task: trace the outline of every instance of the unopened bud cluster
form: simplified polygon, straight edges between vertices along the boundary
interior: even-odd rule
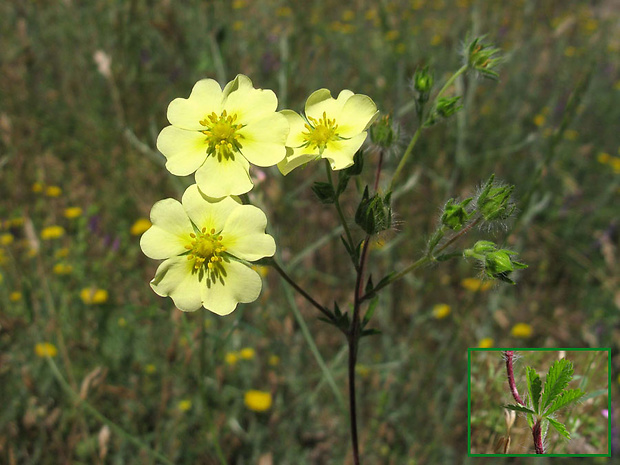
[[[499,75],[495,70],[499,64],[503,59],[500,54],[501,50],[490,44],[484,42],[484,36],[475,38],[466,44],[463,54],[467,65],[470,69],[477,72],[482,76],[495,80],[499,80]]]
[[[494,175],[492,175],[484,186],[476,201],[476,208],[481,214],[485,221],[504,220],[510,217],[515,210],[516,207],[512,201],[511,196],[515,186],[503,185],[496,185],[494,182]]]
[[[516,284],[509,276],[514,270],[527,268],[526,264],[516,261],[513,258],[517,253],[507,249],[501,249],[492,241],[479,241],[471,248],[465,250],[463,254],[465,258],[473,258],[479,260],[483,266],[484,272],[488,277],[512,284]]]
[[[391,192],[383,196],[376,194],[370,198],[367,185],[355,215],[355,222],[369,235],[375,234],[390,228],[392,223]]]

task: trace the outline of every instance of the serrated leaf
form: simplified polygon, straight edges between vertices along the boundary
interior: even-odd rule
[[[546,409],[554,400],[565,389],[572,378],[573,372],[573,363],[566,359],[561,359],[554,362],[550,368],[546,378],[542,400],[541,410]]]
[[[527,414],[526,417],[528,424],[531,430],[533,428],[534,424],[533,416],[531,414]]]
[[[520,405],[512,404],[508,404],[503,406],[503,407],[507,409],[530,414],[537,414],[534,411],[526,407]]]
[[[570,440],[570,435],[566,428],[564,424],[551,418],[546,418],[549,422],[551,426],[552,426],[563,436],[567,439]]]
[[[562,393],[558,396],[545,413],[545,415],[550,415],[558,410],[567,406],[570,404],[575,402],[585,395],[585,392],[580,389],[576,389],[572,390],[567,390]]]
[[[542,383],[539,376],[534,368],[528,366],[526,367],[527,375],[527,385],[530,398],[531,399],[533,408],[535,412],[539,412],[539,405],[540,397],[542,389]]]

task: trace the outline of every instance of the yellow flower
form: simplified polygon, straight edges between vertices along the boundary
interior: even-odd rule
[[[579,134],[578,131],[577,131],[573,129],[567,129],[564,133],[564,138],[568,140],[572,141],[576,140]]]
[[[229,352],[225,354],[225,358],[224,359],[226,364],[233,366],[237,363],[238,359],[239,358],[237,353],[235,352]]]
[[[488,338],[488,337],[480,340],[478,346],[480,348],[489,348],[493,347],[494,343],[494,341],[492,338]]]
[[[133,225],[131,226],[130,233],[131,235],[136,236],[140,235],[146,231],[151,227],[151,223],[148,219],[144,218],[139,218],[139,219],[135,221]]]
[[[241,205],[229,196],[217,201],[203,196],[196,185],[192,185],[184,192],[181,203],[173,199],[166,199],[156,203],[151,210],[152,227],[142,235],[140,244],[143,251],[149,258],[166,260],[159,266],[150,286],[159,296],[170,296],[178,309],[185,311],[194,311],[203,307],[219,315],[226,315],[234,311],[238,303],[249,303],[257,299],[262,289],[262,281],[259,275],[244,263],[274,255],[276,248],[274,238],[265,233],[267,218],[261,210],[251,205]]]
[[[65,232],[64,227],[55,225],[44,228],[41,232],[41,240],[47,240],[56,239],[64,236]]]
[[[35,182],[32,186],[31,190],[35,193],[39,193],[43,191],[43,184],[39,182]]]
[[[279,365],[280,361],[280,358],[276,355],[271,355],[268,360],[268,364],[271,366],[275,367],[275,366]]]
[[[492,281],[482,281],[476,278],[466,278],[461,281],[461,286],[470,291],[475,292],[479,291],[483,292],[489,289],[493,285]]]
[[[1,235],[0,236],[0,245],[6,246],[7,245],[11,244],[14,240],[14,236],[10,233],[5,233]]]
[[[442,319],[447,317],[451,312],[451,307],[447,304],[438,304],[433,307],[432,312],[433,317],[437,319]]]
[[[127,326],[127,322],[125,318],[124,317],[120,317],[117,322],[118,326],[121,327],[125,327]]]
[[[81,208],[79,207],[71,207],[65,209],[64,214],[65,218],[72,219],[76,218],[81,216],[83,212]]]
[[[62,194],[62,190],[60,187],[56,186],[48,186],[45,191],[45,195],[49,197],[58,197]]]
[[[379,113],[373,100],[366,95],[356,94],[349,90],[342,90],[335,100],[328,89],[321,89],[312,93],[305,103],[305,118],[290,110],[283,110],[291,129],[286,144],[290,149],[285,159],[278,164],[281,173],[286,175],[294,169],[310,161],[322,158],[328,160],[333,170],[340,170],[353,165],[353,157],[366,139],[368,128],[377,117]]]
[[[46,343],[37,343],[35,346],[35,352],[37,356],[42,358],[45,357],[53,357],[57,355],[57,348],[53,344],[45,342]]]
[[[611,160],[611,156],[608,153],[602,152],[600,153],[599,153],[597,157],[597,161],[602,164],[606,164],[607,163]]]
[[[185,412],[189,411],[192,407],[192,401],[187,399],[183,400],[181,400],[178,404],[178,409],[183,412]]]
[[[242,21],[238,20],[233,22],[233,30],[237,31],[241,31],[245,27],[245,23]]]
[[[272,405],[272,397],[270,392],[261,391],[255,390],[250,390],[245,392],[244,399],[244,403],[247,408],[253,411],[258,412],[264,412],[270,409]]]
[[[154,374],[156,371],[156,366],[153,364],[147,364],[144,369],[145,373],[150,374]]]
[[[63,263],[58,263],[54,265],[53,270],[52,270],[54,274],[61,275],[65,275],[69,274],[73,271],[73,267],[70,265]]]
[[[22,299],[22,293],[17,291],[13,291],[15,292],[11,292],[9,296],[9,300],[12,302],[16,302]]]
[[[246,347],[248,348],[244,348],[239,351],[239,357],[244,360],[251,360],[255,358],[255,350],[252,348]]]
[[[168,108],[167,117],[171,124],[162,130],[157,140],[157,147],[167,159],[166,167],[173,175],[184,176],[195,173],[196,183],[205,195],[214,198],[243,194],[251,190],[253,186],[249,173],[249,163],[262,167],[272,166],[284,159],[286,152],[285,142],[289,133],[289,126],[286,118],[275,110],[278,104],[276,95],[270,90],[254,89],[248,76],[239,75],[222,90],[216,80],[206,79],[196,82],[188,99],[178,98],[172,101]]]
[[[620,174],[620,158],[618,157],[612,157],[612,158],[609,163],[613,170],[615,174]]]
[[[528,338],[532,336],[533,331],[532,327],[526,323],[519,323],[514,325],[511,331],[511,336],[518,338]]]
[[[544,125],[546,121],[545,115],[539,114],[535,116],[534,120],[534,124],[539,127]]]
[[[69,253],[69,249],[67,248],[60,248],[62,249],[58,249],[54,254],[54,257],[57,258],[63,258],[67,257]]]
[[[89,288],[84,288],[80,293],[80,297],[85,304],[90,305],[101,304],[107,302],[108,298],[108,290]]]
[[[370,368],[365,365],[361,364],[358,364],[355,368],[355,372],[361,376],[361,377],[366,378],[370,373]]]

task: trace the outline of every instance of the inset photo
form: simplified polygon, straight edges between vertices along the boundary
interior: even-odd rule
[[[610,385],[610,349],[477,349],[469,348],[468,353],[468,456],[479,456],[611,456]]]

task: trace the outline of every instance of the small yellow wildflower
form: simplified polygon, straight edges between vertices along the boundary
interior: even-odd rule
[[[235,352],[227,352],[224,359],[226,364],[233,366],[236,364],[239,358],[237,353]]]
[[[248,348],[244,348],[239,351],[239,357],[244,360],[251,360],[255,358],[255,351],[253,348],[247,347]]]
[[[7,245],[11,244],[14,240],[14,236],[10,233],[5,233],[1,235],[0,236],[0,245],[6,246]]]
[[[268,364],[271,366],[275,367],[275,366],[279,365],[280,361],[280,357],[276,355],[271,355],[268,360]]]
[[[70,274],[73,270],[72,266],[65,263],[58,263],[54,265],[53,270],[52,270],[54,274],[61,275],[66,275]]]
[[[84,303],[88,305],[101,304],[107,302],[108,298],[108,291],[102,289],[84,288],[80,293],[80,297]]]
[[[53,357],[57,355],[57,348],[53,344],[45,342],[46,343],[37,343],[35,346],[35,352],[37,356],[42,358],[45,357]]]
[[[592,32],[596,31],[598,27],[598,21],[597,21],[594,19],[590,18],[585,22],[584,27],[586,30],[587,31],[591,33]]]
[[[493,347],[494,343],[494,341],[492,338],[488,338],[488,337],[480,340],[478,346],[480,348],[489,348]]]
[[[479,291],[483,292],[489,289],[493,285],[492,281],[482,281],[476,278],[466,278],[461,281],[461,286],[470,291],[475,292]]]
[[[578,131],[577,131],[573,129],[567,129],[564,134],[564,138],[568,140],[573,141],[577,139],[579,134]]]
[[[604,164],[608,163],[611,159],[611,155],[605,152],[600,152],[597,157],[597,161],[602,164]]]
[[[50,240],[59,238],[65,235],[65,229],[61,226],[55,225],[44,228],[41,232],[41,240]]]
[[[250,390],[245,393],[244,398],[244,403],[247,408],[253,411],[258,412],[264,412],[270,409],[272,405],[272,397],[270,392],[261,391],[255,390]]]
[[[15,228],[23,226],[25,221],[23,217],[17,217],[10,220],[8,220],[8,225],[9,227],[13,227]]]
[[[60,187],[56,186],[48,186],[45,191],[45,195],[49,197],[58,197],[62,194],[62,190]]]
[[[442,319],[447,317],[451,312],[451,307],[447,304],[438,304],[433,307],[432,312],[433,317],[437,319]]]
[[[43,187],[42,183],[36,182],[32,185],[31,191],[35,193],[39,193],[43,191]]]
[[[234,31],[240,31],[244,29],[245,25],[246,24],[242,21],[238,20],[236,21],[234,21],[232,26]]]
[[[77,218],[81,216],[83,212],[82,208],[78,207],[69,207],[64,210],[64,214],[65,218],[72,219]]]
[[[432,37],[430,42],[431,46],[437,46],[441,44],[442,42],[442,36],[438,34],[434,34]]]
[[[189,411],[192,407],[192,401],[188,399],[183,399],[185,400],[181,400],[178,404],[178,409],[183,412],[185,412]]]
[[[615,174],[620,174],[620,157],[612,157],[612,158],[609,163],[613,170]]]
[[[546,121],[545,115],[539,114],[534,117],[534,124],[539,127],[544,125]]]
[[[528,338],[532,336],[533,330],[529,324],[525,323],[518,323],[512,327],[511,332],[511,336],[518,338]]]
[[[12,302],[16,302],[22,299],[22,293],[17,291],[13,291],[15,292],[11,292],[9,296],[9,300]]]
[[[245,7],[247,3],[247,1],[245,0],[234,0],[232,4],[233,9],[240,9]]]
[[[144,369],[145,373],[148,374],[154,374],[156,371],[156,366],[153,364],[147,364]]]
[[[67,248],[60,248],[62,249],[58,249],[54,254],[54,257],[58,259],[59,258],[63,258],[67,257],[69,253],[69,249]]]
[[[146,218],[139,218],[139,219],[135,221],[130,230],[130,234],[134,236],[136,236],[140,235],[146,231],[151,227],[151,222]]]
[[[377,18],[377,10],[373,8],[372,8],[368,10],[367,10],[364,15],[365,19],[369,21],[374,19]]]
[[[363,378],[367,378],[370,373],[370,368],[365,365],[361,364],[358,364],[355,368],[356,373],[360,375]]]
[[[117,322],[118,326],[122,328],[127,326],[127,322],[125,318],[124,317],[120,317]]]

